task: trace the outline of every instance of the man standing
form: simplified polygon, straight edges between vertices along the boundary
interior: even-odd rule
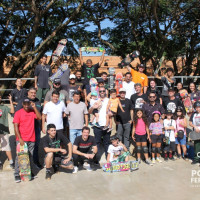
[[[42,130],[44,134],[46,134],[45,123],[45,118],[47,122],[47,126],[49,124],[55,124],[56,128],[57,135],[58,134],[63,134],[63,116],[65,109],[66,108],[64,103],[62,102],[64,101],[59,101],[59,92],[57,91],[53,91],[52,94],[51,101],[45,104],[43,111],[42,118]]]
[[[2,99],[1,93],[0,95],[0,136],[1,150],[4,151],[5,151],[10,163],[10,168],[13,169],[14,169],[14,163],[12,157],[10,145],[9,138],[8,133],[9,135],[8,119],[8,115],[9,113],[12,114],[14,113],[14,108],[11,95],[9,96],[9,100],[11,105],[11,109],[7,107],[7,106],[3,104]],[[3,168],[3,165],[0,159],[0,170],[4,169]]]
[[[73,100],[73,93],[78,91],[81,90],[79,86],[77,85],[76,84],[76,76],[73,74],[71,74],[69,78],[69,84],[70,82],[69,87],[69,101],[72,102]]]
[[[51,68],[50,66],[46,64],[47,58],[47,57],[45,54],[41,59],[41,64],[36,66],[35,72],[34,76],[35,74],[35,87],[37,90],[37,97],[40,101],[41,103],[42,98],[45,97],[45,96],[49,89],[48,79],[52,74]]]
[[[144,103],[147,102],[147,98],[146,94],[143,94],[142,91],[142,87],[140,83],[136,83],[135,85],[135,89],[136,93],[132,95],[130,99],[132,103],[134,109],[140,108],[141,109]]]
[[[148,85],[148,77],[143,73],[145,69],[145,66],[142,64],[141,63],[138,67],[138,71],[135,70],[129,66],[127,66],[128,71],[132,74],[132,81],[135,83],[139,83],[141,84],[143,93],[146,93]]]
[[[102,80],[103,79],[105,85],[104,86],[107,91],[109,89],[108,78],[108,74],[106,72],[102,72],[101,75]]]
[[[84,125],[84,119],[85,121],[85,126],[88,126],[88,113],[87,108],[85,103],[81,102],[80,101],[80,92],[74,92],[73,95],[73,102],[69,103],[65,111],[65,112],[69,117],[69,121],[70,137],[70,141],[73,145],[76,138],[77,137],[81,135],[81,131]]]
[[[109,100],[106,96],[106,90],[104,87],[100,87],[99,89],[99,93],[102,106],[101,107],[99,110],[99,119],[98,123],[99,123],[101,127],[100,128],[96,127],[93,127],[94,131],[95,139],[98,148],[99,150],[102,142],[102,138],[103,136],[104,151],[105,149],[106,158],[107,156],[108,147],[110,143],[110,136],[111,132],[107,132],[107,130],[103,130],[103,126],[104,128],[106,125],[106,111]],[[89,109],[89,113],[92,114],[94,109],[98,109],[99,105],[98,103],[94,103],[94,105]],[[98,153],[97,158],[99,162],[101,154],[100,153]],[[94,120],[93,124],[95,124],[97,122]]]
[[[69,66],[66,71],[64,71],[64,72],[60,79],[61,79],[61,83],[62,89],[68,91],[69,83],[70,70]],[[65,59],[62,64],[65,65],[67,65],[68,67],[68,61]]]
[[[80,55],[80,62],[82,67],[83,73],[85,80],[86,91],[88,95],[90,92],[90,87],[89,82],[91,78],[96,78],[98,74],[98,69],[101,65],[103,62],[104,58],[105,50],[104,50],[100,60],[99,63],[98,63],[94,65],[93,64],[91,59],[89,59],[86,61],[86,65],[83,61],[82,53],[81,49],[79,49]]]
[[[149,103],[148,101],[147,103],[143,105],[143,110],[145,114],[148,119],[149,125],[152,121],[152,115],[154,111],[159,111],[162,115],[163,120],[164,118],[165,111],[161,104],[156,102],[156,93],[154,92],[150,92],[148,96]]]
[[[85,102],[84,101],[87,95],[86,94],[85,86],[84,81],[84,79],[82,79],[82,72],[79,70],[77,70],[75,74],[76,78],[75,84],[78,86],[78,89],[81,93],[81,101]]]
[[[125,95],[126,94],[125,98],[126,98],[130,99],[133,94],[135,94],[135,90],[134,85],[136,84],[132,81],[130,80],[132,80],[132,76],[130,72],[127,72],[125,75],[125,80],[123,82],[123,87],[126,91]]]
[[[117,124],[117,134],[120,140],[125,145],[127,149],[129,149],[130,141],[129,142],[131,130],[131,125],[133,121],[133,110],[131,102],[128,98],[125,98],[126,92],[127,91],[123,88],[120,88],[119,92],[120,96],[120,100],[122,107],[125,112],[122,112],[120,108],[118,107],[116,118]]]
[[[43,139],[43,146],[46,154],[45,158],[46,170],[46,179],[49,180],[50,180],[52,175],[51,170],[51,165],[53,168],[55,174],[58,170],[59,172],[59,166],[63,168],[69,169],[73,169],[73,163],[71,162],[72,154],[72,145],[69,141],[64,135],[56,133],[56,126],[53,124],[48,124],[47,127],[47,133],[48,133]]]
[[[27,143],[30,159],[31,168],[32,174],[33,179],[35,174],[34,172],[34,169],[35,165],[32,158],[34,150],[35,144],[35,128],[34,130],[35,119],[41,120],[41,115],[39,111],[37,109],[34,103],[32,101],[31,103],[29,99],[24,99],[23,104],[23,108],[19,110],[16,112],[13,120],[16,138],[16,146],[19,142],[22,147],[25,144],[23,143]],[[14,174],[15,178],[15,182],[17,183],[21,182],[21,177],[20,179],[19,173],[18,156],[16,156],[15,165],[15,172]],[[30,110],[30,105],[33,108],[31,109]]]
[[[77,173],[78,171],[78,167],[79,163],[83,163],[83,167],[88,171],[92,171],[91,166],[95,161],[96,157],[95,156],[97,153],[97,147],[94,136],[89,135],[90,131],[89,127],[86,127],[86,126],[82,128],[82,135],[77,137],[75,140],[73,147],[73,155],[74,165],[74,169],[73,173]]]

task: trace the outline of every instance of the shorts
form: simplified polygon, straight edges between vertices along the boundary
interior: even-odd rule
[[[162,143],[162,137],[163,139],[162,135],[158,135],[154,134],[155,135],[151,135],[151,140],[152,144],[161,143]]]
[[[182,139],[178,137],[175,138],[175,143],[178,144],[182,145],[186,145],[186,136],[185,134],[183,139]]]
[[[165,152],[169,152],[170,151],[174,152],[176,148],[175,142],[170,142],[170,144],[169,145],[165,145],[164,150]]]
[[[97,112],[98,114],[98,109],[94,109],[92,113],[94,116]]]
[[[0,138],[1,148],[2,151],[11,151],[9,140],[9,138],[8,134],[0,134]]]
[[[139,135],[135,134],[136,143],[137,142],[147,142],[147,135],[146,134],[144,135]]]

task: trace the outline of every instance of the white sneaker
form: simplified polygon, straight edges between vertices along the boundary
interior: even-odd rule
[[[156,160],[157,162],[162,163],[162,160],[161,159],[157,157]]]
[[[152,158],[152,163],[155,164],[156,163],[155,158]]]
[[[76,166],[75,165],[72,173],[74,173],[74,174],[78,172],[78,167]]]
[[[89,163],[85,162],[83,165],[83,168],[87,170],[88,171],[92,171],[92,170]]]

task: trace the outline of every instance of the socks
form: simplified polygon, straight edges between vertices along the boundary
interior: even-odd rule
[[[10,162],[8,163],[13,164],[13,160],[12,159],[8,161]]]

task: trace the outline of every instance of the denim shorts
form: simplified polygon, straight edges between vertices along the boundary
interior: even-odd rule
[[[186,145],[186,136],[185,134],[183,139],[176,137],[175,139],[175,143],[178,144],[182,145]]]

